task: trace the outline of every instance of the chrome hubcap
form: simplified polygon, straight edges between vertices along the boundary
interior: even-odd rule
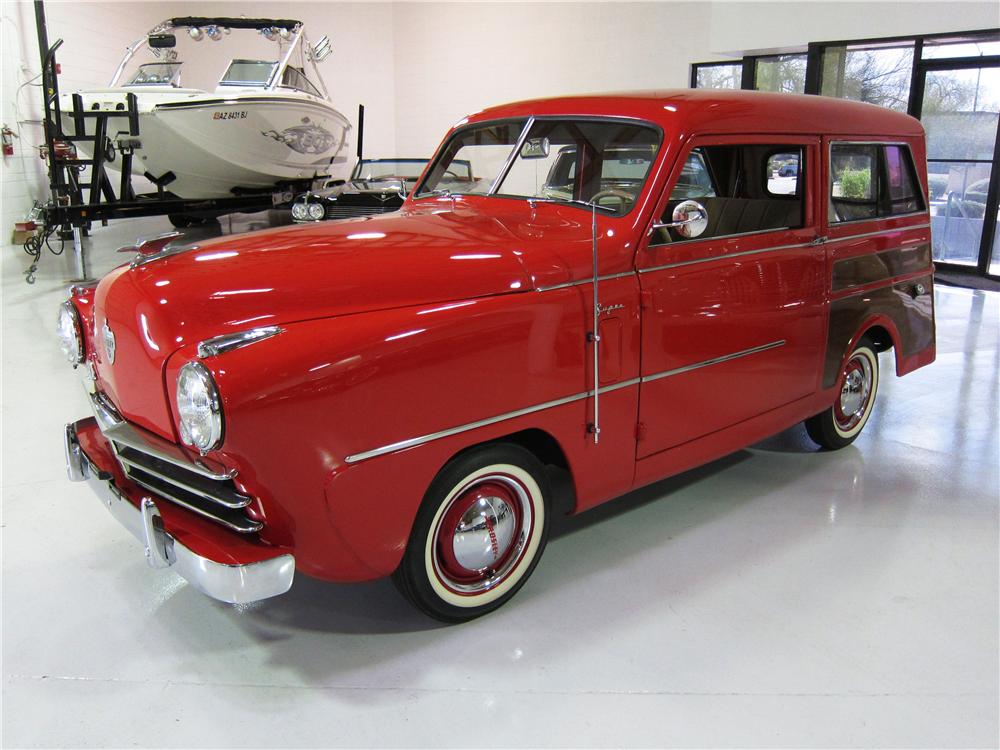
[[[481,572],[493,565],[507,552],[514,536],[516,522],[511,505],[502,496],[479,496],[461,517],[453,533],[453,551],[457,562],[464,568],[473,572]]]
[[[845,371],[841,394],[837,406],[836,413],[837,421],[841,429],[847,430],[856,426],[863,416],[870,399],[874,373],[872,365],[868,358],[860,355],[855,355],[849,362]]]
[[[522,559],[533,526],[533,510],[528,492],[520,482],[508,475],[496,474],[477,478],[457,492],[443,513],[434,531],[433,546],[433,569],[441,583],[459,594],[477,594],[493,588],[506,578]]]

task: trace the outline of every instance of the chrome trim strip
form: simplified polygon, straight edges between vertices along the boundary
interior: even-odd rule
[[[763,253],[814,246],[812,242],[795,244],[776,246],[708,257],[672,263],[646,268],[638,269],[639,274],[679,267]],[[889,228],[861,234],[848,235],[841,237],[829,237],[825,244],[886,234],[896,232],[931,228],[929,223]],[[659,247],[665,247],[668,245],[660,245]],[[922,214],[927,212],[917,212]]]
[[[829,237],[828,243],[844,241],[863,238],[885,234],[892,232],[896,232],[912,230],[926,229],[930,229],[930,222],[927,223],[903,226],[879,230],[871,232],[857,234],[847,235],[840,237]],[[831,225],[831,229],[849,222],[842,222],[841,224]],[[927,212],[916,212],[920,214],[924,214]],[[871,219],[867,219],[864,221],[871,221]],[[908,215],[918,215],[916,213]]]
[[[151,484],[135,476],[126,470],[126,474],[131,481],[155,493],[159,496],[164,497],[183,508],[241,534],[254,533],[263,528],[263,523],[246,518],[246,524],[240,525],[234,523],[221,516],[213,514],[188,502],[163,488]]]
[[[634,385],[638,385],[642,379],[637,377],[629,380],[623,381],[607,386],[603,386],[598,390],[602,394],[613,392]],[[587,393],[584,397],[591,395]]]
[[[557,284],[550,286],[536,287],[535,292],[544,292],[584,285],[588,285],[594,282],[592,278],[585,279]],[[608,281],[628,277],[635,276],[634,270],[620,273],[599,276],[597,280],[599,282]]]
[[[202,359],[218,355],[262,341],[284,332],[284,329],[278,326],[264,326],[233,333],[224,334],[199,342],[197,346],[197,356]]]
[[[389,453],[413,447],[464,432],[591,397],[594,391],[580,393],[517,410],[500,415],[421,436],[401,441],[360,453],[347,456],[344,461],[349,464],[355,463]],[[787,341],[779,340],[770,343],[663,372],[632,379],[599,388],[598,393],[602,394],[675,375],[783,346]]]
[[[928,214],[927,210],[914,211],[905,213],[874,217],[870,217],[834,222],[827,222],[827,228],[832,229],[840,226],[844,226],[866,222],[879,221],[885,221],[891,219],[904,218]],[[894,231],[892,230],[881,230],[884,231]]]
[[[413,447],[471,430],[487,426],[511,419],[585,399],[593,396],[593,391],[588,391],[557,399],[485,419],[398,442],[360,453],[347,456],[344,462],[351,464],[388,453]],[[604,394],[639,384],[639,377],[599,388],[599,393]]]
[[[425,435],[400,441],[378,448],[360,453],[347,456],[344,462],[351,464],[388,453],[413,447],[471,430],[483,427],[536,412],[574,402],[590,396],[590,391],[557,399],[492,417]]]
[[[647,376],[642,376],[642,382],[645,383],[688,372],[705,367],[758,353],[783,346],[787,342],[784,340],[779,340],[760,346],[721,356],[700,362]]]
[[[251,498],[234,491],[232,494],[240,499],[236,502],[230,502],[208,491],[198,488],[187,482],[156,470],[124,455],[116,449],[116,454],[120,462],[126,465],[126,472],[131,477],[128,467],[133,467],[138,470],[192,494],[218,504],[223,507],[237,510],[245,507],[251,503]]]
[[[344,462],[351,464],[389,453],[413,447],[475,429],[587,398],[593,396],[593,391],[587,391],[510,412],[504,414],[398,442],[360,453],[347,456]],[[599,388],[598,393],[603,394],[639,384],[653,381],[776,348],[784,346],[787,340],[779,340],[770,343],[662,372],[635,378]]]
[[[94,394],[90,396],[92,406],[98,425],[102,432],[110,441],[120,443],[212,480],[221,481],[231,479],[237,475],[233,470],[222,472],[214,470],[203,464],[192,461],[185,456],[178,447],[133,426],[118,415],[104,400],[100,394]]]
[[[700,237],[654,244],[649,242],[646,249],[681,246],[697,242],[703,242],[709,240],[721,240],[742,237],[754,236],[762,234],[793,230],[794,229],[802,229],[802,227],[776,227],[740,233],[734,233],[709,237]]]
[[[770,247],[733,253],[726,254],[671,263],[645,268],[639,269],[639,273],[646,273],[679,267],[724,260],[769,252],[773,252],[791,249],[799,249],[813,246],[811,240],[810,242]]]
[[[294,580],[295,560],[291,554],[283,554],[253,563],[228,565],[199,555],[178,541],[159,525],[146,524],[141,511],[129,501],[111,480],[102,480],[97,469],[79,446],[74,425],[68,425],[65,433],[66,453],[74,462],[68,470],[72,473],[79,472],[103,505],[132,535],[146,546],[149,535],[155,539],[155,550],[170,567],[194,587],[211,598],[234,604],[246,604],[282,594],[290,589]],[[154,506],[146,511],[149,518],[158,515]],[[147,549],[147,556],[155,552]]]

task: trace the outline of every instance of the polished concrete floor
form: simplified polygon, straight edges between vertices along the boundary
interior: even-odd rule
[[[535,576],[508,607],[468,625],[444,628],[409,609],[388,581],[343,587],[300,578],[288,595],[253,606],[231,607],[208,600],[170,572],[147,569],[139,546],[82,487],[66,481],[61,446],[62,424],[88,413],[77,376],[61,359],[52,329],[72,269],[67,258],[43,257],[35,286],[23,283],[26,257],[3,247],[3,746],[602,746],[939,747],[996,746],[998,735],[998,294],[938,287],[938,362],[904,378],[893,377],[891,358],[883,355],[883,385],[873,417],[859,441],[839,453],[816,453],[799,427],[694,472],[658,483],[582,516],[560,522]],[[99,274],[121,261],[110,249],[141,233],[167,228],[162,219],[98,229],[91,244],[94,270]]]

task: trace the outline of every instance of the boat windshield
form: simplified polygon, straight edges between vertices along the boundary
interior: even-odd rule
[[[129,86],[146,85],[170,85],[176,87],[180,85],[179,75],[182,62],[155,62],[142,64],[133,76],[125,85]]]
[[[415,197],[431,194],[469,194],[587,204],[593,201],[613,215],[625,215],[635,205],[659,150],[662,134],[651,125],[607,119],[557,118],[536,118],[528,128],[525,120],[485,123],[466,127],[455,133],[442,148]],[[456,163],[471,163],[473,179],[464,185],[455,183]]]
[[[223,78],[219,81],[219,85],[236,86],[265,86],[270,79],[277,62],[273,61],[241,60],[232,60]]]
[[[289,87],[319,97],[323,96],[314,85],[307,78],[302,68],[293,66],[289,66],[283,71],[281,86]]]

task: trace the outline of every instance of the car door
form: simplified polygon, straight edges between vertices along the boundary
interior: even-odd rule
[[[639,246],[637,261],[643,303],[639,442],[636,457],[640,459],[710,434],[814,393],[824,344],[826,263],[822,240],[817,240],[817,211],[813,208],[819,185],[819,138],[756,135],[692,139],[676,164],[655,215],[667,223],[680,200],[695,198],[707,208],[708,224],[702,236],[686,238],[673,229],[654,229]],[[782,166],[795,165],[795,176],[779,176]]]

